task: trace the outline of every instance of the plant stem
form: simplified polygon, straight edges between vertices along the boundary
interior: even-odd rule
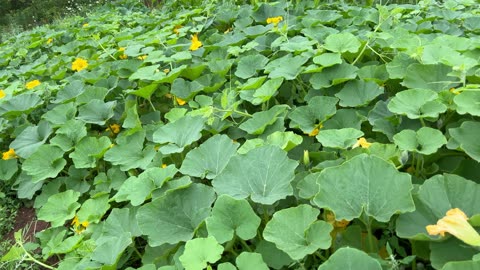
[[[45,268],[50,269],[55,269],[55,268],[49,265],[43,263],[35,258],[26,250],[21,242],[17,242],[17,243],[22,249],[30,261],[31,261]]]
[[[248,252],[252,252],[252,250],[245,241],[246,240],[244,240],[240,238],[239,237],[240,241],[240,242],[242,245]]]

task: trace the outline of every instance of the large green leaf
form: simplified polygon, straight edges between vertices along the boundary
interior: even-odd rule
[[[429,236],[426,230],[426,226],[436,224],[438,220],[445,216],[446,212],[453,208],[459,208],[469,217],[480,214],[480,197],[476,195],[480,192],[480,186],[474,182],[467,180],[462,177],[451,174],[436,175],[425,181],[414,195],[415,205],[416,209],[414,212],[401,214],[397,220],[396,230],[399,237],[421,240],[427,240],[440,239],[436,236]]]
[[[282,267],[290,264],[293,260],[284,252],[278,249],[273,243],[263,240],[256,245],[255,252],[262,254],[263,259],[268,266],[275,269],[282,269]]]
[[[343,247],[335,251],[335,253],[325,262],[319,266],[318,270],[354,270],[359,269],[360,265],[362,269],[375,270],[381,270],[382,268],[379,262],[362,251],[354,248],[347,247]]]
[[[480,116],[480,91],[476,90],[478,91],[464,91],[454,97],[454,103],[457,105],[456,110],[459,114],[467,114],[467,113],[474,116]]]
[[[254,55],[250,55],[240,58],[238,64],[235,74],[238,77],[245,79],[255,76],[257,74],[257,70],[260,70],[264,68],[268,61],[268,58],[260,54],[256,54]]]
[[[242,252],[236,259],[236,264],[239,270],[249,270],[253,269],[258,270],[267,270],[269,269],[267,265],[264,261],[261,254],[257,253],[249,252]]]
[[[17,172],[18,168],[17,160],[15,159],[2,160],[4,159],[0,160],[0,180],[4,180],[4,181],[8,180]]]
[[[234,143],[227,135],[215,135],[200,145],[199,147],[192,150],[188,153],[183,161],[180,171],[184,174],[197,177],[212,179],[218,175],[225,167],[232,156],[235,154],[238,147],[238,143]]]
[[[31,155],[22,163],[22,168],[28,175],[32,176],[32,182],[38,182],[48,178],[52,178],[56,177],[65,166],[67,162],[63,157],[64,153],[59,147],[50,145],[42,145]]]
[[[213,186],[218,194],[226,194],[238,199],[246,198],[250,196],[253,201],[258,203],[270,205],[279,200],[294,193],[290,184],[294,177],[294,171],[298,164],[297,162],[289,159],[286,152],[275,146],[263,146],[254,149],[243,155],[237,155],[232,157],[225,168],[212,182]]]
[[[455,82],[459,79],[448,75],[452,70],[452,68],[441,64],[435,65],[412,64],[407,68],[404,80],[402,83],[405,86],[409,88],[415,88],[430,89],[434,91],[438,92],[449,89],[457,84],[452,82]]]
[[[53,145],[59,146],[62,150],[67,151],[71,150],[75,146],[79,143],[79,141],[87,135],[86,124],[82,121],[73,119],[69,120],[65,123],[55,132],[56,136],[49,141]]]
[[[338,99],[333,97],[323,96],[318,96],[310,99],[307,106],[301,106],[292,111],[288,117],[291,119],[290,127],[295,128],[299,128],[305,133],[310,133],[320,123],[326,120],[332,116],[336,113],[336,106]]]
[[[353,53],[359,52],[358,51],[361,45],[360,41],[352,34],[348,32],[344,32],[342,33],[329,35],[325,40],[324,48],[330,51],[340,53],[344,53],[348,52]]]
[[[438,94],[432,90],[424,89],[409,89],[397,93],[391,100],[388,104],[388,108],[391,112],[402,115],[406,115],[409,119],[428,118],[437,118],[439,114],[444,112],[447,110],[447,106],[438,101]]]
[[[480,122],[466,121],[461,124],[461,127],[454,128],[450,128],[449,131],[451,137],[447,145],[448,148],[453,149],[462,149],[465,153],[478,162],[480,162],[480,141],[476,135],[480,130]]]
[[[411,193],[413,187],[410,179],[410,175],[398,172],[392,164],[378,157],[363,154],[355,157],[338,166],[324,169],[317,178],[317,182],[320,186],[319,193],[315,196],[313,200],[316,205],[322,208],[327,208],[333,211],[338,220],[344,219],[349,220],[360,217],[363,211],[368,216],[382,222],[388,222],[392,215],[399,213],[411,212],[415,209]]]
[[[269,62],[265,68],[265,73],[269,74],[269,78],[282,78],[286,80],[293,80],[299,75],[302,70],[303,65],[309,60],[309,57],[304,55],[292,56],[290,53],[284,56],[276,59]]]
[[[253,114],[252,118],[249,119],[241,124],[239,128],[245,131],[250,134],[258,135],[263,134],[267,126],[271,125],[275,123],[279,116],[283,115],[284,117],[286,111],[289,107],[286,105],[276,105],[266,111],[261,111]]]
[[[429,249],[430,247],[430,258],[431,264],[434,269],[440,269],[445,270],[444,266],[448,264],[453,264],[453,262],[463,262],[471,260],[474,256],[478,256],[478,250],[474,247],[467,245],[454,237],[452,237],[442,242],[430,242]]]
[[[17,95],[5,101],[0,103],[0,116],[8,117],[11,116],[18,116],[22,114],[27,114],[34,110],[34,109],[42,104],[42,99],[35,93],[25,93],[23,94]]]
[[[107,265],[113,265],[119,258],[119,257],[132,242],[132,238],[141,235],[139,228],[135,219],[135,213],[132,209],[126,208],[118,209],[120,208],[114,208],[103,224],[99,237],[95,241],[96,246],[92,254],[92,258],[97,261]]]
[[[185,146],[187,146],[201,138],[201,132],[204,127],[205,119],[199,116],[191,116],[187,115],[179,119],[174,122],[169,123],[157,129],[153,134],[153,141],[157,143],[164,144],[160,148],[160,152],[164,154],[168,154],[173,153],[182,152]]]
[[[77,119],[83,120],[84,122],[89,123],[101,125],[105,125],[106,121],[113,117],[114,113],[114,109],[116,105],[115,101],[108,102],[106,103],[101,100],[94,99],[83,105],[78,108],[79,113]]]
[[[148,236],[149,245],[153,247],[167,243],[171,244],[175,244],[181,241],[187,241],[191,239],[200,224],[210,215],[211,205],[215,199],[215,193],[211,187],[199,184],[191,184],[188,188],[176,190],[168,193],[140,207],[137,214],[137,219],[139,227],[142,233]]]
[[[274,213],[273,217],[267,224],[263,232],[263,237],[268,241],[274,243],[276,247],[288,254],[293,260],[299,260],[321,248],[326,249],[330,247],[331,243],[331,238],[330,233],[333,229],[333,226],[322,220],[317,220],[320,211],[306,204],[302,204],[298,206],[281,210]]]
[[[201,84],[196,81],[188,81],[182,78],[177,78],[173,83],[171,87],[171,93],[183,99],[187,99],[193,97],[196,93],[200,92],[204,88]]]
[[[145,169],[150,163],[154,157],[156,153],[154,146],[150,145],[144,148],[145,132],[143,129],[130,135],[126,135],[117,139],[118,144],[110,148],[105,154],[104,159],[110,162],[114,165],[119,165],[121,170],[126,171],[131,169],[138,168]]]
[[[409,130],[403,130],[392,137],[395,143],[400,149],[418,153],[428,155],[435,153],[442,146],[448,142],[442,133],[439,130],[427,127],[423,127],[417,131]]]
[[[275,78],[267,81],[254,91],[242,91],[241,94],[242,99],[249,100],[252,104],[257,105],[261,104],[268,101],[274,96],[277,94],[277,90],[282,84],[284,80],[283,78]]]
[[[356,78],[358,69],[356,66],[344,63],[342,63],[329,67],[325,68],[320,72],[316,73],[312,75],[309,81],[314,89],[328,88],[328,87],[342,83]]]
[[[68,121],[74,118],[77,112],[77,108],[73,102],[70,102],[66,104],[62,104],[58,105],[44,114],[42,115],[42,119],[44,119],[53,125],[57,126],[61,126],[63,125]]]
[[[38,212],[38,219],[50,222],[52,227],[56,227],[61,226],[68,220],[73,218],[77,209],[80,207],[80,203],[77,202],[81,194],[72,190],[67,190],[67,191],[55,194],[49,197],[46,203],[42,206]]]
[[[212,236],[207,238],[198,238],[187,241],[185,245],[185,250],[183,254],[179,258],[180,261],[185,268],[185,270],[201,270],[206,268],[208,263],[214,263],[220,259],[224,249]]]
[[[352,128],[342,128],[344,129],[339,129],[321,130],[316,137],[319,142],[325,147],[344,149],[348,148],[352,146],[356,143],[358,138],[364,135],[362,131]]]
[[[341,91],[334,95],[340,99],[339,104],[343,107],[356,107],[368,105],[374,99],[384,92],[376,83],[372,82],[366,82],[362,80],[353,80],[355,81],[350,81],[343,87]]]
[[[221,195],[217,200],[213,208],[211,217],[206,219],[206,223],[209,234],[215,237],[219,243],[224,243],[233,239],[234,234],[238,235],[241,239],[246,240],[250,239],[256,236],[258,227],[260,224],[260,218],[255,213],[249,204],[246,200],[237,200],[225,195]]]
[[[78,168],[93,168],[97,166],[97,162],[104,154],[106,150],[110,148],[111,142],[109,138],[105,136],[99,138],[93,137],[85,137],[79,141],[79,142],[75,147],[75,149],[69,156],[73,161],[77,169]]]
[[[27,127],[11,142],[10,147],[14,149],[17,155],[23,158],[27,158],[33,153],[42,145],[44,144],[52,132],[52,129],[49,123],[45,121],[41,121],[37,126],[31,126]]]

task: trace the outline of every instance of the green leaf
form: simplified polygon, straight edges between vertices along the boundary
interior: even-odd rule
[[[326,168],[322,171],[316,181],[320,186],[320,190],[313,200],[318,207],[332,210],[338,220],[344,219],[349,220],[360,217],[363,211],[368,216],[382,222],[387,222],[393,214],[409,212],[415,210],[411,192],[413,188],[409,174],[398,172],[392,164],[378,157],[363,154],[352,158],[339,166]]]
[[[248,240],[256,236],[258,227],[260,224],[260,218],[255,213],[249,204],[246,200],[237,200],[225,195],[220,195],[213,208],[211,217],[206,219],[207,231],[220,243],[224,243],[233,239],[234,235],[235,234],[244,240]]]
[[[196,93],[200,92],[204,88],[201,84],[196,81],[189,81],[185,80],[182,78],[177,78],[173,83],[171,87],[171,93],[183,99],[188,99],[193,97]]]
[[[86,104],[79,107],[78,109],[79,113],[77,119],[83,120],[84,122],[94,124],[101,125],[105,125],[106,121],[113,117],[114,113],[114,109],[116,105],[115,101],[108,102],[106,103],[101,100],[95,99],[90,101]]]
[[[225,167],[232,156],[235,154],[239,144],[232,141],[228,136],[217,134],[200,145],[199,147],[192,150],[188,153],[183,161],[180,172],[184,174],[196,177],[211,179],[215,178]]]
[[[459,114],[467,114],[467,113],[474,116],[480,116],[480,91],[464,91],[459,94],[455,96],[453,100],[456,105],[457,105],[456,110]]]
[[[342,63],[341,54],[337,53],[324,53],[320,55],[313,58],[313,62],[324,67],[329,67],[337,64],[341,64]]]
[[[313,74],[309,80],[309,81],[314,89],[318,89],[327,88],[333,85],[336,85],[356,78],[357,74],[358,68],[349,64],[344,63],[325,68],[320,72]]]
[[[236,259],[236,264],[239,270],[249,270],[253,269],[258,270],[269,270],[268,266],[267,265],[263,260],[262,255],[258,253],[248,252],[242,252]]]
[[[480,269],[480,261],[461,261],[457,262],[449,262],[444,265],[442,269],[443,270],[473,270]]]
[[[448,149],[456,149],[458,148],[462,150],[469,156],[478,162],[480,162],[480,140],[478,140],[477,132],[480,132],[480,123],[471,121],[464,121],[459,128],[450,128],[449,131],[451,137],[447,145]]]
[[[67,151],[71,150],[74,146],[78,144],[80,140],[86,136],[87,132],[85,124],[83,121],[72,119],[63,124],[59,129],[55,132],[56,136],[50,140],[50,144],[60,147],[62,150]]]
[[[268,58],[260,54],[254,54],[256,55],[251,55],[243,57],[240,58],[238,64],[235,74],[236,76],[241,78],[243,79],[247,79],[256,75],[257,74],[257,70],[260,70],[264,68],[268,61]]]
[[[288,115],[291,120],[290,127],[293,128],[300,128],[303,132],[307,134],[311,132],[318,124],[323,122],[332,116],[336,113],[336,106],[338,99],[333,97],[323,96],[318,96],[310,99],[307,106],[301,106],[296,108]]]
[[[269,74],[269,78],[275,79],[276,78],[282,78],[286,80],[294,80],[301,72],[303,68],[303,64],[305,64],[309,59],[309,57],[304,55],[292,56],[292,54],[288,54],[284,56],[271,61],[265,68],[265,73]]]
[[[185,250],[182,256],[178,257],[180,261],[185,268],[185,270],[201,270],[206,268],[208,263],[214,263],[220,259],[224,249],[212,236],[207,238],[198,238],[187,241],[185,245]]]
[[[271,99],[276,94],[278,89],[282,84],[284,80],[283,78],[275,78],[267,81],[263,84],[258,89],[253,92],[253,94],[251,102],[252,104],[257,105],[261,104]],[[243,93],[245,92],[240,92]]]
[[[46,203],[42,206],[38,212],[38,219],[50,222],[52,227],[57,227],[61,226],[68,220],[72,219],[75,215],[76,210],[81,206],[77,201],[80,197],[80,193],[72,190],[67,190],[67,191],[55,194],[49,197]]]
[[[70,103],[58,105],[44,114],[42,115],[42,119],[44,119],[50,123],[55,126],[62,126],[68,121],[74,118],[77,112],[76,105],[72,102],[70,102]]]
[[[383,270],[379,262],[373,258],[369,256],[364,252],[354,248],[347,247],[343,247],[335,251],[333,255],[325,262],[319,266],[318,270],[356,270],[360,265],[363,269],[376,270]]]
[[[154,157],[156,153],[154,146],[150,145],[143,148],[145,137],[145,131],[141,130],[130,135],[126,135],[117,139],[118,144],[110,148],[105,154],[104,159],[110,162],[114,165],[119,165],[122,171],[126,171],[137,168],[144,169],[150,164]]]
[[[84,202],[80,208],[77,213],[78,219],[83,222],[83,221],[87,221],[90,223],[98,223],[102,219],[105,214],[110,208],[109,200],[109,196],[105,194],[97,197],[88,199]]]
[[[283,266],[287,266],[294,261],[284,252],[278,249],[273,243],[263,240],[256,245],[256,252],[262,255],[263,259],[268,266],[277,269],[281,269]]]
[[[27,127],[11,142],[10,147],[14,149],[17,155],[23,158],[27,158],[31,156],[39,147],[45,143],[52,132],[52,129],[49,123],[45,121],[40,121],[38,126],[31,126]]]
[[[198,140],[201,138],[201,132],[204,127],[205,119],[199,116],[195,116],[193,117],[188,115],[179,119],[174,122],[169,123],[157,129],[153,134],[153,141],[157,143],[164,144],[160,147],[160,151],[162,154],[166,154],[182,152],[185,147]]]
[[[439,114],[444,112],[447,110],[447,106],[438,101],[438,94],[432,90],[424,89],[409,89],[397,93],[391,100],[388,104],[388,108],[391,112],[402,115],[406,115],[409,119],[428,118],[437,118]]]
[[[147,235],[149,245],[153,247],[167,243],[171,244],[175,244],[181,241],[187,241],[191,239],[200,224],[210,215],[211,205],[215,199],[215,193],[212,188],[199,184],[191,184],[188,188],[176,190],[168,193],[140,207],[137,214],[137,221],[142,234]]]
[[[339,109],[332,117],[323,123],[323,129],[333,129],[352,128],[356,129],[361,130],[361,125],[367,118],[358,111],[354,109]]]
[[[346,149],[353,146],[357,141],[358,138],[363,136],[365,134],[361,131],[356,129],[350,128],[342,128],[344,129],[339,129],[321,130],[316,137],[319,142],[325,147],[335,148],[340,149]]]
[[[160,188],[163,184],[165,182],[171,179],[175,175],[177,171],[174,166],[169,166],[166,168],[161,168],[155,167],[147,169],[137,176],[132,176],[125,180],[120,187],[119,191],[115,195],[113,199],[118,202],[125,201],[129,201],[134,206],[138,206],[144,203],[144,201],[150,197],[152,192],[156,188]]]
[[[458,78],[453,77],[447,75],[452,71],[451,67],[444,65],[430,65],[416,64],[412,64],[407,68],[404,80],[402,83],[405,87],[410,88],[430,89],[436,92],[439,92],[443,90],[447,90],[454,86],[459,83],[451,83],[458,81]]]
[[[63,90],[57,92],[56,99],[51,102],[56,103],[65,103],[71,101],[77,97],[79,95],[84,92],[85,85],[83,81],[79,80],[74,80],[70,82],[62,89]]]
[[[333,229],[333,226],[322,220],[317,220],[320,211],[306,204],[301,204],[299,206],[285,209],[275,212],[271,220],[267,223],[263,233],[264,239],[275,244],[277,248],[285,252],[294,260],[300,260],[319,249],[326,249],[330,247],[331,243],[331,238],[330,233]]]
[[[100,235],[96,240],[96,246],[92,254],[92,258],[97,261],[110,266],[116,262],[124,251],[132,242],[132,238],[141,235],[139,228],[135,219],[135,211],[128,208],[121,208],[123,209],[114,208],[103,224]]]
[[[277,119],[280,115],[285,115],[286,110],[288,109],[288,105],[276,105],[266,111],[261,111],[253,114],[252,118],[249,119],[241,124],[239,128],[245,131],[249,134],[259,135],[262,134],[267,126],[274,124]]]
[[[13,116],[13,117],[18,116],[24,114],[28,114],[36,108],[42,104],[42,100],[38,94],[34,93],[26,93],[18,95],[11,98],[0,103],[0,116],[8,117]]]
[[[79,141],[74,150],[69,156],[73,161],[76,168],[93,168],[97,166],[98,161],[104,154],[106,150],[110,148],[111,142],[109,138],[105,136],[99,138],[93,137],[85,137]]]
[[[58,147],[50,145],[42,145],[31,155],[23,162],[22,169],[24,171],[29,175],[32,176],[32,181],[37,182],[49,178],[55,178],[62,170],[67,163],[65,159],[63,158],[64,152]]]
[[[267,136],[266,143],[271,145],[275,145],[279,147],[285,151],[289,151],[298,145],[300,145],[303,141],[303,137],[294,133],[291,131],[285,132],[277,131]]]
[[[340,99],[339,104],[343,107],[358,107],[367,105],[373,100],[385,91],[373,82],[366,82],[362,80],[356,80],[346,83],[340,92],[334,95]]]
[[[345,33],[333,34],[328,36],[325,40],[324,48],[330,51],[340,53],[345,53],[347,52],[354,53],[358,52],[359,48],[360,48],[361,44],[357,38],[352,34],[347,32],[343,32]]]
[[[212,182],[213,186],[218,194],[226,194],[238,199],[243,199],[250,196],[253,202],[270,205],[279,200],[294,193],[290,184],[294,177],[294,171],[298,164],[297,162],[289,159],[286,152],[275,146],[263,146],[254,149],[243,155],[236,155],[232,157],[225,168]]]
[[[450,263],[451,264],[454,262],[464,262],[472,259],[476,254],[478,257],[478,250],[474,247],[467,245],[461,241],[453,237],[442,242],[430,242],[430,255],[431,265],[436,269],[440,269],[444,270],[446,265]],[[464,270],[464,268],[460,269]]]
[[[416,152],[421,154],[428,155],[435,153],[442,146],[447,143],[447,141],[443,134],[439,130],[427,127],[423,127],[417,131],[409,130],[403,130],[392,137],[395,143],[400,149],[405,150],[412,152]]]
[[[0,180],[6,181],[10,180],[13,175],[17,172],[18,168],[17,160],[16,159],[2,160],[4,159],[0,160]]]
[[[414,195],[415,207],[415,212],[401,214],[397,220],[396,227],[396,231],[399,237],[420,240],[430,240],[439,239],[439,236],[429,236],[426,230],[426,226],[436,224],[438,220],[444,217],[447,211],[453,208],[459,208],[469,217],[480,213],[477,209],[480,209],[480,199],[477,195],[480,191],[480,186],[476,183],[459,176],[451,174],[446,174],[442,175],[436,175],[425,181]]]

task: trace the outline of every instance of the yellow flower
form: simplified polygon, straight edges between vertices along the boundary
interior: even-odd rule
[[[429,225],[425,227],[429,235],[438,235],[445,236],[445,232],[447,232],[466,243],[473,246],[480,246],[480,236],[477,232],[468,222],[468,218],[465,213],[458,208],[454,208],[447,211],[446,215],[438,221],[436,225]]]
[[[166,74],[168,74],[170,71],[170,69],[167,68],[162,71]]]
[[[15,149],[10,148],[7,152],[3,152],[2,154],[2,158],[3,160],[7,160],[17,158],[17,156],[14,150]]]
[[[141,60],[145,60],[147,57],[147,55],[141,55],[143,56],[138,56],[137,59]]]
[[[124,47],[119,47],[118,51],[122,51],[121,52],[125,51],[126,48]]]
[[[72,64],[72,70],[76,71],[80,71],[88,67],[88,61],[82,58],[76,58],[74,62]]]
[[[125,54],[123,54],[118,57],[121,59],[126,59],[129,57]]]
[[[120,125],[116,124],[112,124],[108,126],[110,127],[106,129],[106,131],[110,131],[114,133],[114,134],[118,134],[119,133],[121,128]]]
[[[276,17],[271,17],[267,18],[266,22],[268,23],[266,24],[272,24],[276,27],[277,26],[279,22],[283,21],[283,17],[282,16],[278,16]]]
[[[162,164],[161,166],[162,168],[166,168],[167,166],[167,164]]]
[[[166,92],[165,97],[170,98],[172,98],[172,94],[168,93],[167,94]]]
[[[30,89],[28,90],[32,89],[37,86],[41,84],[42,83],[38,80],[33,80],[31,81],[26,83],[26,85],[25,85],[27,89]]]
[[[89,222],[87,221],[80,222],[77,215],[76,214],[72,220],[71,224],[75,232],[75,233],[79,234],[83,232],[89,225]]]
[[[180,29],[184,26],[180,25],[176,25],[173,29],[173,32],[177,35],[179,35],[180,31],[179,33],[179,29]]]
[[[186,101],[180,98],[176,97],[175,100],[176,98],[177,103],[181,106],[187,103],[186,102]]]
[[[202,42],[198,40],[198,35],[197,33],[193,35],[191,40],[192,44],[190,46],[190,50],[193,51],[197,50],[198,49],[202,46]]]
[[[456,95],[460,94],[460,91],[459,91],[454,88],[450,88],[449,91],[454,94]]]
[[[320,129],[324,127],[323,126],[321,123],[320,125],[316,127],[309,133],[304,133],[307,134],[309,135],[307,136],[313,137],[317,135],[318,135]]]
[[[3,99],[6,95],[6,94],[3,89],[0,89],[0,99]]]
[[[88,23],[84,23],[83,26],[84,27],[88,27],[90,25]]]
[[[335,219],[335,215],[333,212],[329,211],[327,211],[326,214],[326,222],[330,223],[334,228],[345,228],[349,223],[349,221],[343,219],[343,220],[338,221]]]
[[[359,147],[359,146],[363,148],[368,148],[370,147],[372,143],[367,142],[367,140],[363,137],[362,137],[357,140],[357,142],[351,147],[354,148]]]
[[[51,38],[49,38],[46,43],[48,44],[52,43],[53,39]]]

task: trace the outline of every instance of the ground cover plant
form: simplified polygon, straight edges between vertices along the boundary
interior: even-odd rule
[[[479,258],[480,171],[480,105],[480,10],[473,0],[442,1],[422,1],[415,5],[381,5],[365,7],[340,4],[322,4],[317,1],[288,1],[241,6],[228,1],[214,1],[184,10],[163,6],[151,11],[135,1],[121,1],[85,18],[75,16],[58,25],[41,27],[21,34],[0,44],[0,145],[2,152],[0,175],[3,185],[16,191],[18,198],[32,202],[39,219],[51,223],[49,228],[36,234],[38,241],[25,243],[21,230],[15,234],[16,242],[1,261],[30,260],[48,269],[241,269],[424,269],[479,269]],[[53,258],[59,263],[45,263]]]

